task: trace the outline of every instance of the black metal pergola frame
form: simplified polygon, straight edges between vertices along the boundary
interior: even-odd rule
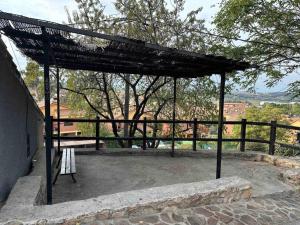
[[[209,76],[213,74],[219,74],[221,78],[219,98],[218,135],[217,154],[216,179],[221,178],[222,143],[224,95],[225,81],[225,74],[231,72],[238,70],[244,70],[252,66],[248,63],[219,56],[208,55],[170,48],[148,43],[138,40],[118,36],[114,36],[76,28],[65,25],[49,22],[8,13],[0,11],[0,31],[13,40],[18,48],[26,55],[44,66],[45,115],[46,153],[47,199],[48,204],[52,204],[51,144],[52,146],[51,133],[50,100],[50,80],[49,76],[50,66],[56,67],[57,89],[57,97],[58,149],[60,149],[60,117],[59,68],[78,70],[86,70],[103,72],[136,74],[174,77],[173,125],[172,148],[171,155],[174,156],[174,137],[176,114],[175,108],[176,100],[176,84],[178,78],[191,78]],[[88,47],[76,41],[71,37],[71,33],[97,38],[109,42],[104,46],[98,46]]]

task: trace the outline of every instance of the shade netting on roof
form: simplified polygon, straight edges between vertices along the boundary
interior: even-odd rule
[[[241,61],[229,59],[221,56],[208,55],[181,50],[161,46],[119,36],[114,36],[73,28],[69,26],[30,18],[2,12],[0,12],[0,31],[14,41],[22,53],[41,64],[44,64],[44,59],[45,43],[49,45],[49,49],[50,57],[49,64],[61,68],[76,70],[82,70],[97,71],[115,73],[122,73],[152,75],[180,77],[198,77],[215,74],[225,73],[240,70],[244,70],[252,66],[248,63]],[[74,33],[81,34],[99,39],[101,44],[97,45],[91,44],[86,44],[78,39],[74,38]]]

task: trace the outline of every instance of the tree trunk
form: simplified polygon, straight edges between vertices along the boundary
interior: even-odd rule
[[[129,83],[127,82],[125,82],[125,94],[124,111],[124,119],[127,120],[129,119],[129,112],[130,94]],[[128,123],[124,123],[124,137],[128,139],[129,129]],[[125,147],[130,148],[132,144],[131,143],[130,141],[124,141],[125,144],[124,145]],[[130,77],[130,75],[128,74],[126,74],[126,80],[129,81]]]

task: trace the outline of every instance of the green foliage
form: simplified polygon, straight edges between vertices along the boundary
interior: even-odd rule
[[[291,111],[290,114],[295,115],[300,115],[300,105],[298,102],[297,104],[293,104],[291,107]]]
[[[255,151],[264,152],[264,153],[268,152],[268,146],[267,144],[252,142],[247,142],[245,146],[246,152],[247,150],[250,151]]]
[[[77,123],[77,126],[83,136],[88,136],[95,137],[96,131],[96,127],[95,123]],[[107,137],[112,136],[112,133],[106,128],[108,127],[100,126],[99,135],[103,137]]]
[[[43,75],[43,70],[41,70],[40,66],[35,62],[30,60],[27,64],[24,73],[23,71],[24,81],[25,83],[29,89],[34,98],[38,101],[41,101],[43,98],[44,94]]]
[[[267,105],[272,105],[270,106],[275,107],[282,110],[282,114],[283,113],[286,115],[300,115],[300,105],[299,103],[291,104],[278,104],[270,103]]]
[[[39,64],[34,61],[28,59],[27,64],[25,69],[22,73],[24,81],[30,92],[36,101],[40,101],[43,100],[44,96],[44,74],[43,70],[40,66]],[[56,94],[56,77],[50,75],[50,80],[51,96],[49,97],[54,97]]]
[[[204,150],[215,150],[217,147],[217,142],[209,141],[198,141],[197,144],[197,149]]]
[[[106,148],[120,148],[120,145],[115,141],[105,141],[105,144]]]
[[[259,74],[264,73],[269,77],[267,85],[271,86],[277,83],[288,74],[293,72],[297,72],[300,64],[299,56],[300,50],[298,44],[300,28],[299,17],[299,1],[273,0],[268,1],[256,0],[222,0],[221,7],[214,20],[217,30],[221,35],[232,38],[242,38],[251,42],[238,42],[233,40],[219,39],[220,45],[216,46],[227,45],[219,50],[223,51],[226,55],[244,59],[258,65],[260,67],[254,70],[245,72],[242,76],[234,76],[235,82],[239,82],[247,86],[256,82]],[[299,82],[290,85],[290,90],[295,96],[299,95]]]
[[[185,149],[189,150],[192,149],[193,143],[192,145],[192,141],[177,141],[176,143],[175,141],[176,147],[176,148],[181,149]]]
[[[288,123],[284,118],[284,110],[270,104],[268,104],[262,107],[257,107],[253,106],[249,108],[246,109],[246,110],[245,116],[242,117],[248,120],[246,121],[265,122],[271,122],[269,121],[275,120],[279,123],[284,124],[288,124]],[[270,131],[270,127],[268,126],[247,125],[246,132],[246,138],[258,139],[265,140],[269,140]],[[289,139],[289,133],[284,129],[277,129],[277,131],[276,136],[277,140],[286,141]],[[233,131],[233,136],[237,138],[241,137],[240,136],[240,125],[235,125]]]
[[[238,143],[234,142],[223,142],[223,150],[227,151],[225,150],[229,151],[233,150],[237,150],[238,145],[239,147]]]
[[[206,39],[197,31],[205,29],[204,20],[200,19],[201,8],[185,14],[185,0],[174,0],[170,1],[164,0],[116,0],[114,4],[117,14],[109,15],[105,13],[103,4],[98,0],[76,0],[77,10],[68,13],[68,21],[76,27],[109,34],[120,35],[140,39],[152,43],[182,49],[202,52],[207,50]],[[131,75],[129,79],[123,74],[96,73],[92,72],[73,71],[66,74],[66,85],[65,89],[69,91],[68,100],[73,108],[86,111],[87,116],[93,117],[97,114],[106,119],[124,118],[124,88],[127,83],[130,89],[130,109],[134,111],[133,119],[139,119],[146,113],[152,114],[154,119],[161,118],[171,118],[173,93],[173,79],[153,76]],[[194,117],[201,119],[209,119],[215,116],[216,110],[213,100],[217,93],[217,85],[208,78],[178,80],[177,119],[190,119]],[[105,41],[93,38],[76,37],[84,43],[92,43],[104,46],[110,44]],[[130,136],[134,135],[136,131],[134,124],[130,124]],[[122,135],[117,129],[112,129],[115,136]]]
[[[81,131],[81,135],[86,136],[92,136],[94,137],[96,132],[95,129],[96,127],[94,123],[90,124],[91,123],[77,123],[77,126],[80,131]]]
[[[176,105],[176,115],[177,119],[188,120],[195,118],[206,120],[213,120],[217,118],[216,112],[217,112],[216,106],[212,100],[212,97],[216,97],[216,93],[218,93],[218,90],[213,81],[204,79],[191,79],[187,80],[183,79],[178,81]],[[164,118],[172,119],[172,109],[173,105],[171,100],[168,105],[162,110],[162,114]],[[173,94],[173,90],[171,86],[171,88],[163,88],[157,92],[160,95],[165,95],[167,92],[171,99]]]
[[[284,147],[279,145],[275,145],[275,155],[286,156],[296,156],[299,151],[295,151],[294,149],[288,147]]]
[[[150,42],[179,48],[189,49],[193,49],[193,51],[202,50],[205,48],[205,42],[202,36],[192,30],[196,29],[201,30],[206,30],[204,26],[204,19],[199,19],[202,8],[198,8],[187,13],[187,16],[182,15],[185,9],[185,0],[173,0],[169,1],[163,0],[117,0],[115,3],[116,10],[124,17],[125,17],[128,24],[124,33],[125,35]],[[124,26],[124,22],[120,25]]]

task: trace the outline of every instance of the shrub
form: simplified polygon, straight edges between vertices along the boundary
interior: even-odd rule
[[[275,155],[284,156],[295,156],[297,152],[298,151],[296,151],[293,149],[286,146],[287,147],[279,145],[277,145],[279,144],[275,145]]]
[[[268,148],[267,147],[268,145],[262,143],[250,142],[251,143],[246,143],[245,149],[249,151],[256,151],[265,152],[263,153],[267,152]]]

